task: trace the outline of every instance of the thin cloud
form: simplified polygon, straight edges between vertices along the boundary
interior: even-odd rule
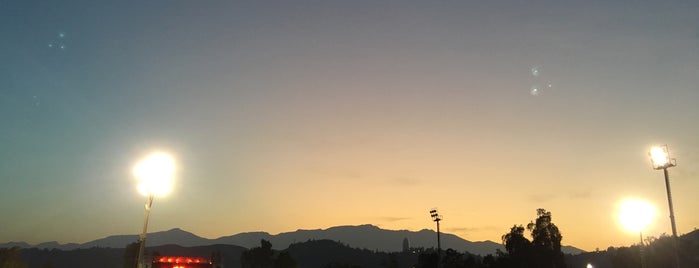
[[[553,194],[535,194],[537,195],[533,195],[529,196],[529,200],[533,202],[540,203],[547,202],[557,197]]]
[[[418,179],[414,178],[406,177],[397,177],[392,180],[392,182],[401,186],[414,186],[422,183],[422,181]]]
[[[498,230],[498,228],[494,226],[481,226],[479,227],[454,227],[446,228],[445,230],[452,233],[466,234],[485,231],[491,231]]]
[[[412,219],[408,217],[380,217],[379,220],[383,222],[394,222],[406,220]]]
[[[570,197],[573,199],[588,199],[592,197],[592,190],[588,189],[588,190],[577,191],[572,193]]]

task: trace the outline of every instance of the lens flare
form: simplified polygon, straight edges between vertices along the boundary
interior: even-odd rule
[[[640,232],[653,222],[656,216],[656,210],[654,206],[647,202],[639,200],[627,200],[620,204],[618,219],[620,224],[627,230],[633,232]]]
[[[162,152],[158,152],[150,155],[136,164],[132,171],[139,181],[137,188],[140,193],[146,196],[152,194],[157,196],[161,196],[169,192],[172,187],[172,179],[174,175],[175,165],[173,157],[168,154]]]

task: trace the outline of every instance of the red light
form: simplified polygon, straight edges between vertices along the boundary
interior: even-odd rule
[[[176,264],[171,268],[185,268],[188,266],[186,265],[181,265],[179,264],[200,263],[211,263],[207,258],[199,257],[176,256],[162,256],[156,259],[153,259],[153,263],[171,263]]]

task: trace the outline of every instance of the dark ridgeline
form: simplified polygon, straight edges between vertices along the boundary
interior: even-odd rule
[[[149,256],[168,255],[211,257],[221,266],[227,268],[246,267],[307,267],[311,268],[342,267],[415,267],[419,268],[436,267],[438,258],[434,243],[434,232],[425,233],[433,244],[428,247],[413,247],[407,235],[392,241],[396,250],[381,250],[376,248],[360,247],[338,240],[306,238],[300,242],[295,242],[282,249],[274,249],[271,241],[259,239],[253,247],[218,244],[202,246],[188,246],[174,245],[148,246],[147,251]],[[561,267],[563,261],[569,267],[585,267],[588,263],[597,268],[614,267],[640,267],[639,245],[571,254],[562,252],[560,245],[562,236],[558,228],[551,220],[551,213],[540,208],[536,220],[525,226],[515,225],[503,237],[504,249],[488,254],[473,254],[446,246],[442,254],[442,267],[451,268],[555,267]],[[117,248],[97,247],[73,249],[69,250],[10,247],[0,246],[0,267],[58,268],[71,267],[103,267],[126,268],[135,265],[134,247],[137,236],[133,240]],[[646,268],[665,267],[675,260],[671,237],[664,236],[659,238],[648,238],[645,251]],[[683,267],[699,267],[699,230],[680,236],[680,257]],[[338,227],[325,230],[317,230],[293,232],[306,234],[345,233],[353,227]],[[200,239],[176,228],[176,231],[160,232],[161,236],[169,234],[185,234],[184,241],[195,242]],[[372,226],[358,226],[356,230],[370,232],[379,228]],[[408,231],[389,231],[403,234]],[[174,238],[160,237],[165,240]]]
[[[300,230],[272,235],[265,232],[254,232],[244,233],[212,239],[203,238],[186,231],[177,228],[166,231],[149,233],[147,246],[155,246],[173,244],[188,247],[222,244],[229,245],[236,245],[248,248],[259,246],[262,239],[269,241],[273,244],[274,249],[284,249],[297,242],[326,239],[341,242],[357,248],[365,248],[387,252],[397,252],[403,249],[401,242],[407,238],[410,242],[411,247],[434,247],[436,234],[434,231],[425,229],[417,232],[404,230],[385,230],[372,225],[360,225],[358,226],[341,226],[315,230]],[[501,244],[491,241],[470,242],[452,234],[442,233],[442,247],[483,255],[495,253],[496,249],[505,250]],[[138,240],[138,235],[115,235],[80,244],[61,245],[53,242],[48,249],[56,248],[66,250],[81,248],[122,248],[128,244]],[[19,246],[25,248],[45,248],[38,245],[29,245],[25,243]],[[571,247],[572,253],[581,252],[581,250]],[[0,247],[12,247],[13,245],[0,244]]]
[[[339,242],[327,240],[310,240],[293,244],[284,250],[273,250],[273,257],[281,260],[276,267],[300,267],[304,268],[347,267],[436,267],[436,250],[432,248],[410,248],[408,252],[383,252],[374,250],[354,248]],[[125,248],[99,248],[64,250],[5,248],[0,250],[0,267],[8,267],[6,262],[14,263],[16,267],[41,268],[48,267],[59,268],[90,267],[121,268],[133,263],[133,259],[127,261],[128,255]],[[564,255],[567,267],[583,267],[590,262],[596,268],[627,267],[640,268],[638,245],[583,253],[574,255],[568,254]],[[148,247],[146,252],[164,255],[213,256],[218,255],[223,267],[228,268],[242,267],[242,256],[247,249],[238,246],[226,245],[216,245],[192,247],[185,247],[173,245]],[[462,253],[452,249],[446,249],[443,253],[444,267],[494,268],[511,267],[519,267],[508,262],[506,252],[481,256]],[[671,237],[666,236],[656,239],[651,239],[646,249],[647,268],[664,267],[673,260]],[[699,231],[696,230],[680,237],[682,267],[699,267]],[[283,252],[287,257],[279,258]]]

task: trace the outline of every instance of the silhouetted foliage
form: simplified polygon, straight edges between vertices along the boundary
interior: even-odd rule
[[[510,232],[502,236],[503,243],[509,254],[500,256],[501,261],[492,263],[509,267],[540,267],[545,268],[552,267],[565,267],[565,261],[563,253],[561,251],[561,244],[562,236],[557,226],[551,220],[551,213],[541,208],[537,210],[537,218],[534,222],[530,222],[526,228],[530,233],[532,238],[531,243],[524,235],[524,227],[521,225],[515,225],[511,228]]]
[[[137,262],[139,249],[140,245],[140,241],[138,241],[129,244],[125,247],[123,257],[123,268],[136,268],[137,266]]]
[[[297,263],[295,261],[288,252],[284,251],[285,252],[280,252],[277,257],[274,264],[275,268],[293,268],[297,267]]]
[[[447,268],[459,268],[466,267],[465,264],[464,254],[462,254],[450,248],[446,250],[441,259],[442,261],[442,267]]]
[[[274,263],[273,258],[274,253],[271,248],[272,246],[271,242],[263,239],[261,242],[261,246],[250,249],[242,253],[241,258],[241,266],[244,268],[272,268]]]
[[[398,253],[389,253],[388,255],[388,259],[382,261],[382,266],[386,268],[400,268],[399,255]],[[409,248],[407,248],[405,242],[403,245],[403,249],[401,253],[402,254],[409,254]],[[406,240],[403,241],[407,241],[407,238]]]
[[[246,268],[294,268],[298,266],[295,261],[288,252],[281,252],[277,254],[272,249],[272,243],[263,239],[261,241],[261,246],[243,252],[241,256],[241,267]]]
[[[438,267],[438,262],[439,258],[438,253],[432,250],[431,251],[427,251],[422,253],[418,256],[418,261],[415,267],[418,268],[434,268]]]
[[[486,267],[479,256],[474,255],[467,252],[466,253],[462,253],[450,248],[443,252],[440,259],[442,268],[475,268]],[[419,254],[417,264],[413,267],[422,268],[436,268],[438,263],[438,255],[433,249]]]
[[[20,259],[20,252],[22,250],[18,247],[14,247],[10,248],[0,248],[0,268],[21,268],[28,267],[26,263]]]
[[[561,251],[561,244],[562,236],[558,228],[551,220],[551,213],[546,211],[545,209],[539,208],[537,211],[537,218],[535,222],[532,222],[527,225],[527,229],[531,232],[533,249],[535,258],[536,267],[565,267],[565,263],[563,255]]]
[[[491,254],[485,256],[482,261],[483,267],[490,268],[501,268],[510,267],[508,261],[509,263],[509,259],[508,254],[503,252],[499,250],[496,250],[496,254],[495,255],[491,255]]]
[[[531,261],[532,247],[532,243],[528,239],[524,237],[524,232],[525,228],[521,225],[515,225],[511,228],[510,232],[502,236],[503,243],[507,251],[508,255],[506,256],[501,255],[500,257],[505,259],[500,261],[506,263],[513,267],[526,267]]]

